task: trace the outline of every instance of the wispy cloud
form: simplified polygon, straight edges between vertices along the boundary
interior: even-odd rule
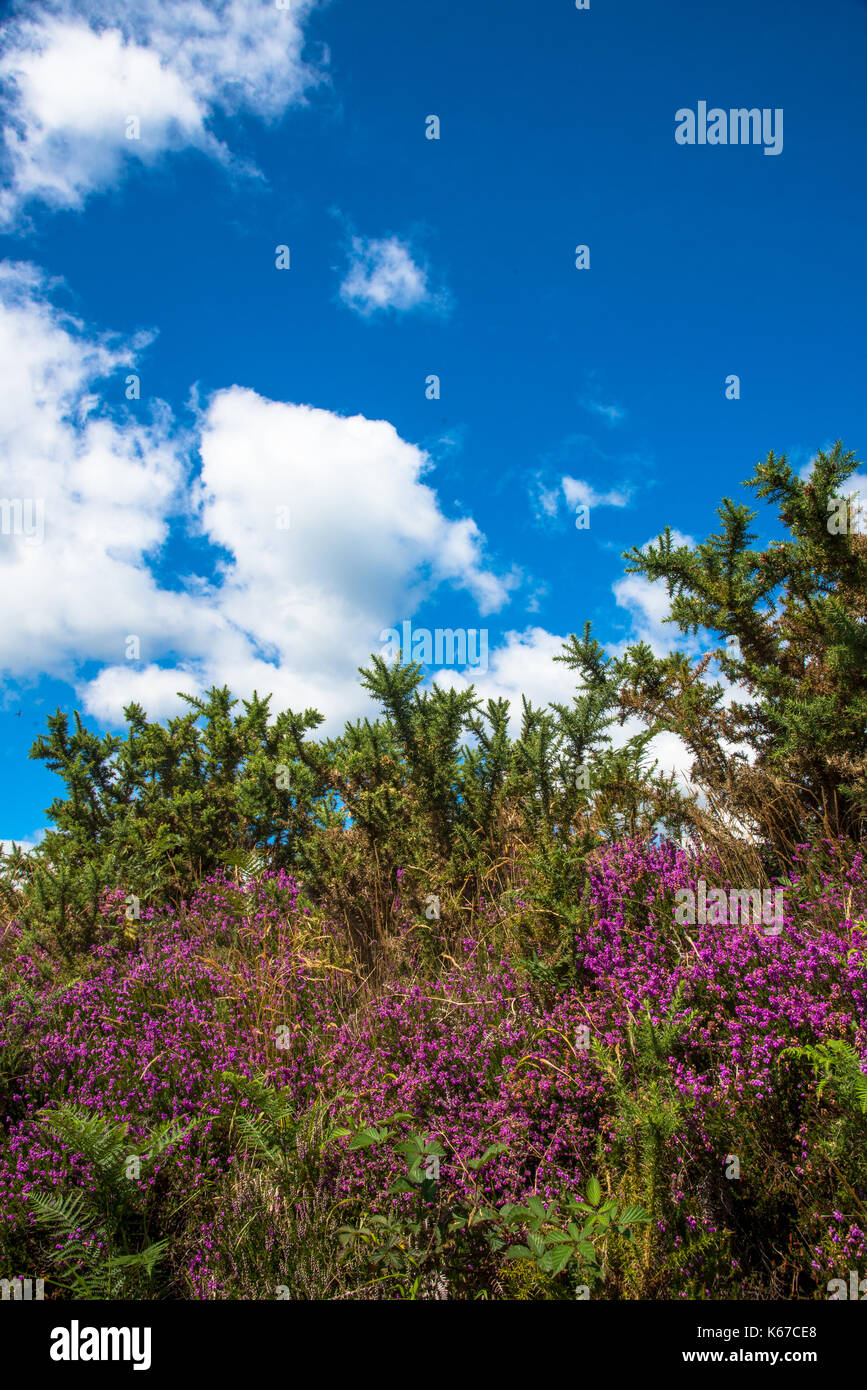
[[[349,264],[340,288],[340,296],[343,302],[363,316],[368,316],[378,311],[392,310],[401,314],[422,306],[442,312],[447,306],[447,296],[431,288],[428,269],[416,260],[408,244],[394,236],[377,239],[353,236]]]
[[[607,404],[600,400],[584,396],[579,403],[583,409],[604,419],[611,425],[618,423],[627,416],[626,410],[613,404]]]
[[[549,483],[540,472],[531,479],[530,494],[536,520],[542,522],[556,522],[563,512],[575,512],[582,506],[593,508],[605,507],[624,508],[630,505],[633,488],[627,484],[605,491],[599,490],[588,480],[565,475]]]
[[[607,492],[598,492],[589,482],[564,475],[561,486],[569,508],[574,509],[581,506],[596,507],[625,507],[629,505],[631,493],[630,489],[613,489]]]

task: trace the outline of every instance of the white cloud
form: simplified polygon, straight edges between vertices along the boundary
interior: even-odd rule
[[[366,317],[375,312],[391,309],[401,313],[423,306],[441,309],[446,307],[445,295],[431,291],[427,270],[415,261],[408,245],[395,237],[369,239],[353,236],[349,265],[340,287],[340,297],[349,306]]]
[[[623,409],[612,404],[608,404],[596,399],[585,397],[579,402],[584,409],[603,418],[611,425],[618,423],[625,418],[627,412]]]
[[[472,518],[448,519],[424,477],[430,466],[425,452],[401,439],[390,423],[268,400],[238,386],[217,393],[201,413],[195,439],[180,432],[165,407],[147,423],[127,410],[110,413],[99,405],[103,378],[115,376],[117,396],[137,346],[87,338],[82,326],[44,301],[46,287],[33,267],[17,265],[0,273],[0,447],[6,460],[2,489],[7,499],[44,499],[44,543],[32,545],[23,535],[0,534],[0,665],[9,676],[52,675],[75,683],[87,710],[106,722],[119,723],[123,705],[136,699],[156,718],[183,708],[175,693],[225,684],[241,694],[273,692],[277,706],[316,706],[338,725],[359,711],[358,667],[381,648],[381,630],[410,615],[442,585],[468,594],[483,615],[502,608],[519,579],[513,574],[498,575],[485,559],[483,537]],[[178,576],[163,587],[155,563],[173,531],[198,530],[215,567],[215,577]],[[125,660],[126,639],[134,635],[140,641],[140,661]],[[196,443],[202,459],[201,477],[191,482]],[[288,507],[289,530],[278,527],[279,507]]]
[[[573,697],[580,693],[580,675],[555,658],[563,653],[564,638],[536,626],[520,633],[512,631],[505,634],[504,643],[490,652],[488,672],[459,672],[449,669],[439,670],[435,676],[436,683],[446,688],[464,689],[471,684],[480,700],[507,698],[510,703],[510,732],[513,738],[520,734],[523,695],[537,707],[555,703],[571,706]],[[660,772],[674,772],[680,788],[688,788],[692,756],[677,734],[663,733],[656,736],[648,746],[648,761],[658,761]],[[613,724],[608,732],[614,748],[622,747],[645,727],[638,718],[629,718],[623,725]]]
[[[317,0],[294,0],[286,11],[260,0],[196,0],[181,5],[174,0],[44,0],[9,22],[1,35],[0,78],[6,87],[4,153],[8,187],[0,198],[0,225],[9,225],[34,198],[56,208],[80,208],[88,194],[116,183],[129,159],[152,163],[167,152],[191,145],[226,163],[232,156],[207,128],[214,115],[248,112],[268,121],[279,117],[290,106],[304,101],[306,92],[323,75],[302,57],[305,21]],[[140,139],[127,138],[129,117],[140,121]]]
[[[33,831],[27,836],[19,838],[6,838],[0,839],[0,853],[10,854],[15,844],[25,853],[35,848],[45,836],[47,828],[43,827]]]
[[[665,731],[655,736],[647,746],[647,757],[649,762],[656,761],[658,765],[657,772],[666,775],[674,773],[676,786],[683,791],[689,791],[692,785],[690,776],[693,762],[693,755],[679,735],[669,731]],[[630,734],[639,730],[630,728],[631,721],[627,721],[623,731]]]
[[[599,493],[590,481],[562,475],[558,484],[547,487],[543,473],[536,473],[532,478],[529,490],[536,520],[542,522],[557,519],[564,501],[568,513],[576,512],[581,506],[623,508],[630,505],[633,488],[626,486]]]
[[[142,341],[121,347],[107,339],[88,340],[78,322],[43,303],[41,275],[30,265],[5,265],[0,272],[0,452],[4,461],[2,488],[5,499],[43,506],[45,540],[40,545],[13,531],[11,520],[0,540],[0,665],[8,674],[70,676],[82,661],[109,660],[123,652],[124,635],[139,631],[144,638],[184,624],[190,614],[187,599],[158,588],[146,563],[167,539],[170,516],[182,506],[180,439],[171,438],[171,418],[163,411],[146,423],[132,417],[116,422],[98,414],[96,386],[112,375],[120,383]]]
[[[164,718],[184,708],[176,692],[199,693],[212,684],[228,685],[236,695],[274,693],[274,709],[318,707],[333,731],[370,708],[358,685],[357,668],[382,648],[382,631],[407,618],[426,626],[424,604],[443,588],[467,594],[483,616],[503,609],[519,580],[514,573],[499,574],[486,559],[484,539],[472,518],[448,519],[426,478],[431,464],[423,450],[403,440],[390,423],[271,400],[238,386],[217,392],[199,413],[196,431],[184,435],[164,407],[147,420],[125,408],[111,413],[100,402],[106,378],[115,378],[114,397],[147,338],[128,344],[87,335],[82,325],[46,302],[47,285],[34,267],[16,265],[0,270],[0,448],[6,461],[4,496],[45,498],[45,543],[30,546],[22,536],[0,535],[0,667],[12,678],[58,677],[74,684],[85,711],[110,725],[120,724],[123,706],[137,700],[152,718]],[[481,698],[506,696],[518,722],[523,694],[539,705],[572,700],[577,675],[553,658],[562,652],[563,637],[532,626],[490,648],[488,672],[438,671],[437,681],[461,686],[473,679]],[[668,651],[665,589],[631,577],[619,582],[614,595],[632,614],[634,632]],[[209,576],[174,575],[165,588],[157,565],[172,531],[196,531],[214,565]],[[130,634],[141,640],[140,660],[127,662],[123,653]],[[278,527],[278,508],[288,508],[289,529]],[[192,460],[198,445],[202,472],[194,480]]]
[[[711,634],[703,630],[694,636],[684,635],[676,624],[667,622],[671,609],[667,588],[663,580],[651,581],[640,575],[630,574],[615,582],[613,592],[618,606],[627,609],[632,619],[632,628],[629,637],[607,649],[613,656],[622,655],[627,646],[639,641],[647,642],[656,657],[663,657],[676,650],[695,658],[718,643]],[[692,756],[682,739],[674,733],[666,732],[656,736],[649,746],[650,756],[658,760],[661,770],[674,772],[681,788],[688,788]],[[745,686],[731,682],[713,662],[704,679],[720,683],[723,691],[723,702],[727,707],[737,700],[748,700],[749,692]],[[675,546],[695,547],[695,538],[672,528],[672,541]],[[726,744],[728,753],[739,751],[750,754],[746,746]],[[624,728],[629,732],[637,732],[638,725],[628,721]],[[657,541],[655,536],[641,548]]]
[[[552,701],[569,703],[576,690],[576,675],[563,663],[553,660],[562,653],[564,638],[539,627],[531,627],[522,632],[510,631],[505,634],[503,643],[489,652],[488,672],[444,668],[434,674],[437,685],[462,689],[472,684],[481,700],[507,698],[510,702],[512,731],[514,735],[520,730],[522,694],[535,705],[545,706]]]
[[[621,508],[629,505],[630,495],[629,490],[614,489],[606,493],[598,493],[590,483],[564,475],[561,483],[567,504],[573,510],[581,506],[596,507],[608,506]]]
[[[614,583],[613,591],[617,605],[628,610],[632,618],[633,628],[629,638],[610,650],[619,653],[632,642],[643,641],[649,645],[656,656],[663,656],[675,649],[696,652],[699,644],[693,639],[684,639],[676,625],[665,621],[670,613],[670,601],[664,580],[651,581],[638,574],[629,574]],[[695,547],[695,539],[672,528],[672,541],[675,546]],[[645,543],[641,550],[659,539],[655,536]]]
[[[554,518],[557,514],[560,502],[559,492],[557,488],[546,488],[543,483],[537,482],[536,515],[538,520],[544,516]]]
[[[667,654],[675,644],[677,629],[665,621],[670,613],[670,601],[663,581],[650,581],[639,575],[627,575],[614,583],[613,590],[618,606],[628,609],[633,619],[633,634],[629,637],[630,642],[638,640],[647,642],[657,656]]]

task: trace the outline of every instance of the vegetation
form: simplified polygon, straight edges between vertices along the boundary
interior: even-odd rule
[[[374,659],[360,675],[380,714],[320,739],[318,711],[271,713],[269,700],[213,689],[163,726],[129,705],[124,736],[98,735],[58,710],[30,752],[62,781],[44,842],[0,861],[0,1274],[44,1276],[49,1297],[499,1299],[824,1297],[827,1281],[867,1257],[867,894],[863,849],[867,747],[867,539],[827,523],[858,462],[838,444],[803,482],[772,454],[747,484],[776,507],[784,538],[756,550],[750,510],[724,499],[719,532],[693,548],[674,545],[670,532],[627,558],[630,571],[666,584],[678,633],[719,639],[710,652],[656,656],[645,643],[610,658],[585,626],[561,654],[579,682],[572,703],[523,708],[514,734],[506,701],[481,702],[473,690],[422,689],[422,668]],[[725,893],[783,888],[783,932],[729,918],[679,926],[674,901],[703,882]],[[689,792],[653,763],[652,740],[662,731],[679,735],[694,758]]]

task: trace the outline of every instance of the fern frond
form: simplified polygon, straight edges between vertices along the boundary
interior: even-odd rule
[[[128,1125],[124,1123],[113,1123],[97,1113],[90,1113],[82,1107],[68,1102],[64,1102],[52,1109],[46,1108],[40,1111],[39,1115],[57,1137],[61,1139],[78,1153],[104,1171],[119,1167],[128,1150]]]
[[[867,1114],[867,1075],[862,1071],[860,1057],[854,1047],[840,1039],[829,1039],[818,1045],[793,1046],[783,1049],[779,1055],[780,1060],[785,1059],[805,1060],[811,1064],[817,1077],[817,1098],[821,1099],[822,1094],[829,1084],[833,1084],[838,1090],[841,1100],[852,1108],[860,1109],[862,1114]]]
[[[35,1218],[38,1222],[68,1236],[88,1224],[87,1217],[92,1218],[92,1212],[87,1212],[85,1194],[79,1190],[65,1195],[31,1192],[27,1198],[33,1209]]]
[[[241,1097],[247,1100],[261,1114],[266,1117],[272,1127],[278,1130],[295,1130],[297,1107],[286,1091],[277,1090],[262,1076],[247,1077],[227,1071],[225,1077]]]
[[[195,1132],[201,1123],[200,1119],[195,1118],[191,1121],[186,1122],[181,1119],[167,1120],[152,1128],[147,1139],[139,1146],[128,1151],[135,1152],[143,1159],[152,1162],[170,1147],[176,1146]]]

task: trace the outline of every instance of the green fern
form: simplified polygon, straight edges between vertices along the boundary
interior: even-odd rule
[[[346,1131],[329,1113],[334,1104],[349,1097],[343,1090],[331,1098],[321,1098],[302,1114],[287,1092],[275,1088],[265,1075],[246,1076],[227,1071],[224,1076],[239,1098],[248,1101],[248,1108],[234,1107],[230,1131],[237,1133],[245,1143],[248,1158],[256,1158],[280,1177],[311,1178],[316,1171],[323,1152]]]
[[[53,1282],[76,1299],[93,1301],[129,1297],[142,1291],[140,1281],[130,1278],[140,1271],[151,1281],[155,1267],[168,1248],[168,1241],[147,1242],[141,1250],[129,1253],[117,1253],[112,1240],[113,1232],[95,1215],[88,1195],[78,1191],[64,1196],[34,1193],[29,1196],[36,1222],[54,1237],[63,1239],[63,1244],[47,1253],[47,1261],[57,1272]]]
[[[238,877],[238,881],[246,885],[258,878],[267,866],[267,856],[260,851],[254,850],[245,851],[240,850],[227,853],[220,856],[221,861],[228,867],[235,869]]]
[[[818,1079],[817,1098],[821,1099],[823,1093],[828,1084],[833,1084],[841,1101],[849,1108],[860,1109],[861,1114],[867,1114],[867,1075],[862,1071],[859,1055],[852,1046],[839,1039],[831,1039],[817,1045],[793,1046],[782,1050],[779,1059],[789,1058],[806,1060],[812,1065]]]
[[[248,1101],[248,1109],[237,1108],[233,1114],[232,1127],[245,1143],[247,1149],[272,1165],[281,1165],[285,1162],[296,1131],[296,1107],[287,1094],[270,1086],[263,1076],[248,1077],[233,1073],[225,1073],[238,1098]]]
[[[91,1300],[149,1296],[156,1268],[168,1248],[167,1240],[155,1241],[148,1236],[147,1190],[140,1182],[167,1148],[191,1134],[199,1122],[168,1121],[156,1126],[144,1140],[130,1145],[128,1124],[113,1121],[73,1103],[64,1103],[54,1108],[41,1110],[40,1117],[53,1135],[94,1167],[95,1191],[79,1189],[65,1193],[31,1192],[28,1197],[36,1223],[54,1237],[55,1247],[46,1257],[56,1272],[55,1283],[74,1298]],[[138,1178],[126,1176],[129,1159],[138,1159]]]

